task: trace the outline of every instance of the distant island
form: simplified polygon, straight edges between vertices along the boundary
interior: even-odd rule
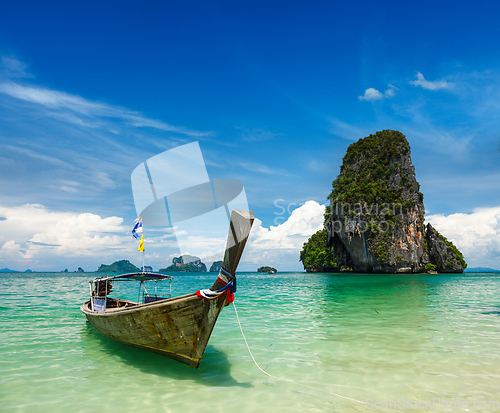
[[[307,272],[329,272],[350,271],[364,273],[419,273],[423,272],[462,273],[467,266],[461,252],[429,223],[424,225],[425,206],[410,155],[410,147],[406,138],[400,131],[384,130],[359,140],[348,147],[337,178],[332,183],[333,188],[329,196],[330,204],[326,209],[324,217],[324,228],[315,233],[303,246],[300,258]]]
[[[23,271],[12,270],[8,268],[3,268],[5,269],[0,269],[0,273],[3,272],[21,272]],[[26,273],[30,273],[35,272],[30,269],[26,269],[24,272]]]
[[[160,269],[159,272],[206,272],[208,267],[204,264],[199,257],[189,255],[185,254],[178,257],[174,257],[172,261],[172,265],[166,268]]]
[[[213,262],[210,268],[209,272],[220,272],[220,271],[222,267],[223,261],[217,261]]]
[[[278,271],[274,268],[269,266],[262,266],[257,269],[257,272],[264,272],[272,274],[274,274]]]
[[[468,268],[464,270],[464,272],[471,273],[479,273],[483,272],[488,273],[499,273],[500,271],[500,270],[498,270],[486,267],[471,267],[473,268]]]
[[[117,261],[110,265],[107,265],[101,264],[98,269],[97,272],[121,272],[126,273],[141,272],[141,269],[140,269],[132,264],[127,260],[119,260],[121,261]]]

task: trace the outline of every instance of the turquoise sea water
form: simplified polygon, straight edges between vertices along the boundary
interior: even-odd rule
[[[500,401],[500,274],[428,275],[347,275],[288,273],[272,276],[248,273],[238,274],[236,305],[243,329],[255,359],[266,372],[285,381],[267,376],[257,369],[246,348],[232,306],[226,307],[220,316],[199,369],[195,370],[165,357],[116,343],[102,336],[87,323],[79,308],[88,296],[88,282],[95,274],[34,273],[30,274],[2,273],[0,280],[0,412],[193,412],[352,412],[374,410],[385,401],[400,401],[392,408],[401,411],[450,411],[455,402],[455,410],[467,411],[500,411],[500,407],[491,402]],[[215,275],[193,274],[174,275],[173,295],[210,287]],[[345,396],[368,404],[361,404],[335,395]],[[437,402],[449,404],[447,409]]]

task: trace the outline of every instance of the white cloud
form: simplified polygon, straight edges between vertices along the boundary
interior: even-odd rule
[[[483,266],[489,266],[499,270],[500,264],[500,206],[491,208],[477,208],[470,214],[460,213],[452,214],[447,216],[439,214],[427,216],[426,219],[440,232],[456,245],[459,250],[464,254],[464,257],[470,267]]]
[[[39,153],[41,152],[33,150],[23,147],[10,145],[4,143],[3,148],[13,151],[17,152],[25,157],[42,160],[43,161],[54,166],[61,167],[68,169],[74,169],[74,167],[71,163],[52,156],[49,154]]]
[[[281,136],[281,134],[273,132],[263,129],[245,129],[242,133],[241,137],[244,141],[253,143],[258,142],[262,142],[276,139],[276,138]]]
[[[370,135],[370,133],[373,133],[373,128],[368,127],[364,128],[356,125],[347,123],[335,118],[331,118],[330,120],[332,127],[329,132],[334,135],[350,141],[355,141],[363,137]]]
[[[16,207],[8,207],[0,206],[0,216],[6,219],[0,221],[0,268],[6,267],[18,270],[52,271],[67,268],[76,269],[79,265],[88,271],[96,269],[100,263],[109,263],[121,259],[139,260],[136,242],[132,242],[130,237],[125,236],[127,228],[122,225],[122,218],[116,216],[105,218],[89,213],[82,213],[51,211],[42,205],[34,204],[27,204]],[[249,270],[254,271],[261,265],[273,265],[284,271],[289,270],[303,270],[298,258],[303,245],[310,236],[323,227],[323,216],[325,207],[314,201],[309,201],[293,211],[286,221],[279,225],[265,228],[260,220],[256,219],[240,267],[240,271]],[[176,237],[159,231],[149,233],[146,242],[148,253],[147,264],[159,266],[171,265],[165,251],[177,250]],[[224,254],[216,249],[225,243],[225,239],[212,238],[203,236],[190,237],[189,242],[194,254],[198,249],[211,250],[205,254],[195,254],[201,257],[208,266]]]
[[[125,226],[121,217],[113,216],[104,218],[96,214],[54,211],[38,204],[27,204],[22,206],[12,207],[0,206],[0,268],[8,267],[15,270],[56,271],[66,268],[74,270],[80,266],[87,271],[95,271],[100,264],[109,264],[118,260],[127,259],[136,265],[140,265],[141,257],[137,250],[138,240],[133,239],[128,231],[130,227]],[[188,246],[181,252],[198,256],[209,266],[212,262],[223,258],[227,232],[227,219],[225,211],[221,211],[225,220],[224,229],[216,233],[212,230],[197,232],[195,236],[181,229],[174,232],[172,228],[149,227],[145,228],[146,264],[158,269],[171,265],[171,257],[180,255],[179,241]]]
[[[269,229],[262,226],[262,222],[256,218],[252,231],[244,256],[244,268],[248,267],[248,270],[255,271],[259,266],[266,265],[274,266],[281,270],[301,270],[302,267],[299,261],[299,256],[304,242],[306,242],[311,235],[323,228],[323,215],[325,210],[325,206],[311,200],[306,202],[301,206],[293,211],[286,221],[277,226],[270,226]]]
[[[401,130],[405,130],[405,135],[413,139],[418,139],[431,145],[433,151],[449,156],[453,159],[462,161],[467,160],[470,155],[471,142],[474,137],[470,132],[466,133],[447,130],[441,127],[435,126],[424,117],[415,116],[414,120],[416,125],[401,126]]]
[[[380,100],[384,98],[391,98],[395,96],[395,90],[397,90],[397,88],[391,84],[389,84],[387,89],[382,93],[376,89],[372,88],[370,88],[366,89],[364,95],[362,96],[358,96],[358,99],[361,100],[371,101]]]
[[[430,90],[436,90],[449,88],[452,84],[443,80],[433,81],[429,81],[425,79],[422,73],[418,72],[417,75],[417,80],[411,81],[409,83],[415,86],[420,86],[425,89]]]
[[[247,162],[241,162],[237,164],[238,167],[243,168],[249,171],[269,175],[294,176],[289,172],[282,169],[275,169],[271,168],[267,165],[255,162],[251,162],[245,161]]]
[[[391,84],[390,87],[384,92],[384,96],[390,98],[394,97],[395,95],[395,90],[397,90],[394,86],[393,88]]]
[[[395,96],[395,93],[393,89],[388,89],[384,92],[384,96],[390,98]]]
[[[450,159],[464,161],[470,154],[471,144],[475,136],[469,132],[466,134],[460,131],[451,131],[446,129],[441,126],[435,126],[426,116],[422,115],[416,110],[408,110],[412,117],[412,122],[408,123],[400,121],[394,120],[392,124],[391,128],[403,132],[410,142],[424,142],[432,148],[434,152],[446,155],[446,159]],[[365,127],[360,127],[356,125],[343,122],[337,119],[330,119],[332,126],[329,132],[334,135],[350,141],[354,141],[367,136],[377,131],[387,128],[387,124],[383,122],[379,122]]]
[[[22,251],[20,245],[15,242],[13,239],[4,243],[0,249],[0,262],[7,263],[23,261],[25,256],[23,255],[24,251]],[[2,267],[6,267],[6,265],[2,265]],[[9,268],[12,269],[18,269],[16,268]]]
[[[364,100],[369,101],[380,100],[384,98],[383,94],[376,89],[372,88],[368,88],[367,90],[366,88],[364,95],[362,96],[358,96],[359,101],[360,100]]]
[[[89,258],[103,260],[116,255],[115,249],[122,256],[124,251],[131,250],[136,247],[129,246],[125,236],[126,230],[122,225],[123,218],[117,217],[102,218],[96,214],[51,211],[39,204],[27,204],[22,206],[6,208],[0,205],[0,215],[6,219],[0,221],[0,262],[12,269],[23,269],[30,268],[38,270],[53,270],[55,265],[62,261]]]
[[[196,131],[174,126],[161,121],[147,118],[136,112],[124,108],[112,106],[105,103],[91,101],[80,96],[35,86],[28,86],[22,85],[12,82],[4,82],[0,84],[0,92],[17,99],[37,105],[48,110],[46,115],[56,118],[65,122],[75,124],[79,126],[92,127],[102,126],[98,120],[102,118],[121,119],[133,127],[149,127],[163,131],[172,132],[194,137],[208,136],[213,134],[210,132],[204,132]]]
[[[34,76],[26,72],[28,66],[14,57],[2,56],[0,64],[0,71],[6,76],[12,78],[30,78]]]
[[[91,177],[92,181],[96,183],[99,187],[107,189],[111,189],[116,187],[117,186],[115,182],[111,179],[109,174],[104,172],[95,172],[97,173],[93,173]]]
[[[2,245],[1,250],[8,251],[19,251],[20,247],[20,245],[15,243],[14,239],[6,242]]]

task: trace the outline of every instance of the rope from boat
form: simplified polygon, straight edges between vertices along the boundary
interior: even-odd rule
[[[256,361],[252,353],[242,328],[241,324],[236,307],[233,301],[233,308],[234,308],[237,320],[240,330],[248,351],[254,363],[259,370],[266,375],[272,378],[288,382],[304,387],[333,395],[337,397],[341,398],[361,404],[366,406],[366,403],[359,400],[328,391],[314,387],[283,378],[272,375],[263,370]],[[380,410],[386,410],[385,408]],[[391,410],[397,412],[397,410]]]

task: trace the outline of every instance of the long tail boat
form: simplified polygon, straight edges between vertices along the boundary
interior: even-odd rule
[[[236,278],[235,273],[240,260],[254,220],[253,212],[244,210],[232,210],[228,235],[222,268],[214,284],[209,289],[201,290],[189,294],[171,298],[165,298],[156,294],[149,294],[145,289],[142,302],[136,302],[110,297],[112,284],[116,281],[139,281],[143,288],[145,281],[170,280],[174,278],[164,274],[146,273],[145,272],[98,278],[90,282],[90,300],[81,305],[81,310],[86,316],[91,325],[102,334],[118,342],[164,355],[184,363],[193,368],[198,368],[221,309],[233,301],[236,288]]]

